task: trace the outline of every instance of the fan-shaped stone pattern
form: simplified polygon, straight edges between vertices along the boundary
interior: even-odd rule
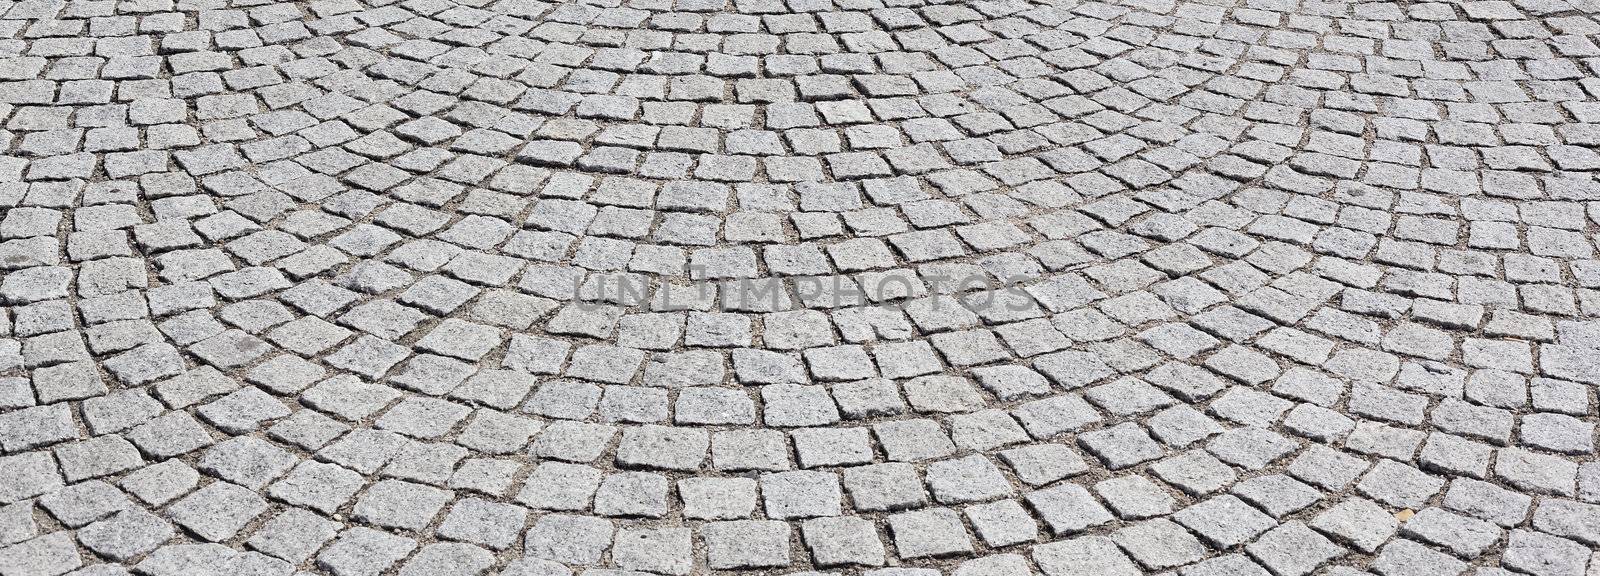
[[[1600,26],[1593,1],[1534,0],[1413,3],[1122,0],[1117,2],[854,0],[410,0],[22,2],[0,4],[0,413],[0,574],[532,575],[819,571],[897,576],[1252,575],[1585,574],[1600,537],[1600,480],[1591,387],[1600,385],[1600,182]]]

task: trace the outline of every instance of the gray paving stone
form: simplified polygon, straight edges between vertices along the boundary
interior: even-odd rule
[[[79,542],[94,552],[118,561],[124,561],[153,550],[176,533],[170,524],[156,515],[137,509],[129,509],[82,528],[78,534]]]
[[[888,526],[899,556],[906,559],[957,554],[972,551],[971,543],[958,513],[947,508],[931,508],[924,510],[896,514],[888,517]]]
[[[298,464],[279,481],[269,487],[266,492],[274,498],[298,506],[304,506],[328,514],[332,514],[350,500],[364,482],[360,474],[333,464],[305,461]]]
[[[600,484],[596,491],[594,501],[594,509],[596,513],[608,516],[629,516],[660,517],[665,515],[668,510],[667,493],[669,481],[662,475],[650,473],[620,473],[607,476]]]
[[[1283,524],[1260,537],[1257,541],[1246,546],[1245,550],[1250,556],[1275,574],[1290,575],[1304,575],[1345,554],[1345,550],[1298,522],[1291,521]]]
[[[317,555],[316,563],[320,567],[335,573],[371,575],[381,573],[415,550],[418,545],[414,540],[400,536],[362,527],[354,527],[344,532]]]
[[[71,533],[61,531],[38,537],[0,550],[0,566],[6,567],[8,571],[20,574],[62,574],[84,565],[81,556],[73,543]]]
[[[1409,540],[1398,539],[1386,545],[1373,561],[1373,568],[1381,573],[1388,574],[1414,573],[1419,574],[1429,573],[1434,574],[1460,574],[1468,568],[1467,564],[1447,554],[1433,550]]]
[[[1182,569],[1178,573],[1184,576],[1208,576],[1214,574],[1236,574],[1244,576],[1263,576],[1271,573],[1241,554],[1230,554],[1203,561]]]
[[[1201,451],[1190,451],[1168,458],[1150,466],[1149,470],[1159,479],[1191,495],[1200,495],[1220,490],[1237,478],[1237,474],[1226,464]]]
[[[611,522],[603,519],[578,516],[558,515],[547,515],[542,517],[526,532],[525,543],[527,554],[532,557],[573,564],[586,564],[598,561],[601,554],[611,547],[615,527]]]
[[[1013,490],[997,466],[982,456],[969,456],[961,458],[930,463],[925,474],[931,493],[940,503],[953,504],[988,500],[1013,495]]]
[[[248,437],[239,437],[219,443],[207,449],[198,461],[198,468],[203,472],[257,491],[287,471],[297,462],[294,455],[265,441]]]
[[[1113,532],[1111,538],[1141,565],[1148,569],[1158,570],[1190,563],[1205,557],[1205,548],[1197,539],[1178,524],[1164,519],[1156,519],[1140,522]]]
[[[859,517],[826,517],[806,520],[801,525],[802,538],[815,563],[822,567],[845,566],[882,566],[885,561],[885,549],[872,522]]]
[[[658,426],[642,426],[625,429],[617,451],[617,462],[624,466],[635,466],[673,470],[696,470],[705,458],[709,443],[708,435],[698,430],[680,430]]]
[[[1172,512],[1177,501],[1151,480],[1137,475],[1128,475],[1097,482],[1093,487],[1094,491],[1121,519],[1139,519],[1166,515]]]
[[[1569,496],[1574,493],[1577,468],[1576,464],[1559,458],[1514,448],[1508,448],[1498,451],[1494,474],[1520,489],[1532,492]]]
[[[420,530],[429,524],[431,520],[452,497],[452,492],[400,480],[383,480],[371,486],[357,501],[353,510],[353,518],[380,526],[413,530]]]
[[[1050,488],[1033,492],[1027,495],[1026,500],[1031,508],[1038,514],[1051,531],[1057,534],[1073,534],[1089,528],[1110,522],[1114,519],[1111,513],[1098,503],[1087,490],[1075,484],[1063,483]]]
[[[769,517],[778,519],[835,516],[840,514],[842,497],[838,477],[833,473],[805,471],[795,471],[763,475],[761,479],[764,509]]]
[[[198,471],[179,460],[169,460],[143,468],[123,477],[117,484],[123,489],[149,505],[159,506],[195,488],[200,478]]]
[[[1097,456],[1111,469],[1121,469],[1161,457],[1164,451],[1149,435],[1144,429],[1133,423],[1125,423],[1107,429],[1088,432],[1079,435],[1079,443],[1089,452]]]
[[[108,516],[118,511],[131,507],[129,500],[114,487],[104,481],[91,481],[69,486],[41,497],[38,503],[56,519],[68,527],[75,528]]]
[[[677,485],[678,495],[683,503],[683,510],[686,517],[705,519],[736,519],[750,516],[756,506],[756,481],[744,478],[694,478],[681,480]]]
[[[449,574],[469,575],[481,573],[493,565],[494,561],[492,554],[481,548],[469,544],[453,543],[436,543],[425,546],[403,564],[397,574],[413,575],[434,574],[444,575]]]
[[[167,515],[180,525],[204,539],[214,542],[226,540],[234,536],[256,517],[267,511],[268,507],[265,499],[246,488],[226,482],[215,482],[173,503],[167,510]]]
[[[638,528],[618,530],[612,549],[612,559],[624,569],[647,571],[681,576],[688,573],[692,566],[693,554],[690,531],[686,528],[650,529]]]
[[[1500,539],[1502,531],[1490,523],[1451,513],[1438,508],[1426,508],[1405,522],[1401,529],[1403,534],[1430,543],[1443,546],[1456,555],[1470,560],[1479,556],[1490,546]]]
[[[1272,518],[1258,511],[1239,498],[1229,495],[1221,495],[1192,505],[1173,514],[1172,519],[1193,531],[1213,547],[1220,549],[1232,548],[1245,543],[1274,527],[1276,523]]]
[[[1086,536],[1042,545],[1034,548],[1032,556],[1043,572],[1049,576],[1087,576],[1091,574],[1131,575],[1141,573],[1137,565],[1119,550],[1116,544],[1109,538],[1102,536]]]
[[[1386,510],[1372,501],[1359,498],[1351,498],[1337,504],[1314,517],[1311,522],[1312,527],[1365,553],[1373,553],[1380,545],[1391,537],[1399,526],[1399,522]]]
[[[1020,503],[1014,500],[1002,500],[996,502],[971,506],[964,510],[975,534],[991,547],[996,547],[1034,541],[1040,536],[1037,522]]]
[[[297,564],[306,560],[328,541],[333,539],[338,532],[339,524],[303,510],[290,508],[269,519],[247,540],[247,544],[253,549],[282,560]]]
[[[1509,536],[1507,546],[1502,558],[1502,564],[1508,568],[1535,574],[1561,575],[1582,573],[1589,560],[1582,545],[1566,539],[1524,530],[1513,530]]]
[[[853,507],[859,511],[882,511],[919,507],[929,502],[930,496],[915,467],[907,463],[883,463],[849,468],[843,470],[842,481]]]
[[[706,542],[708,565],[716,569],[729,569],[775,567],[790,565],[790,529],[787,523],[775,521],[745,520],[743,521],[717,522],[707,524],[701,531]]]

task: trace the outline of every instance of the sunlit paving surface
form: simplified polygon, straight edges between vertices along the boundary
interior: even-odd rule
[[[702,576],[710,574],[892,576],[1591,576],[1600,572],[1600,471],[1594,450],[1600,380],[1600,4],[1595,0],[1371,2],[1272,0],[589,0],[0,0],[0,576]]]

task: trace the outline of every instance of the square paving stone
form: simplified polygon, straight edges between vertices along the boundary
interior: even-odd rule
[[[1346,551],[1299,522],[1291,521],[1280,525],[1245,547],[1246,552],[1254,559],[1276,574],[1288,576],[1302,576],[1347,553]]]
[[[339,524],[304,510],[289,508],[269,519],[245,542],[253,549],[286,561],[297,564],[307,559],[318,549],[338,533]]]
[[[611,547],[615,527],[611,521],[589,517],[552,514],[541,517],[525,534],[525,551],[530,556],[570,564],[581,565],[592,564],[598,561],[601,555]]]
[[[857,566],[884,566],[886,553],[873,522],[856,516],[846,517],[832,517],[808,519],[801,524],[801,532],[805,545],[810,552],[814,563],[820,567]]]
[[[1181,526],[1166,519],[1155,519],[1137,523],[1113,532],[1110,538],[1145,568],[1156,570],[1187,564],[1203,558],[1206,552],[1205,547]]]
[[[946,508],[932,508],[892,515],[887,518],[889,529],[894,538],[896,549],[900,557],[907,559],[953,555],[972,551],[971,541],[962,523],[960,513]]]
[[[1035,562],[1047,576],[1134,576],[1142,573],[1137,564],[1126,556],[1111,539],[1103,536],[1085,536],[1041,545],[1034,548],[1032,555]]]
[[[514,545],[524,526],[528,510],[521,507],[477,498],[463,498],[452,505],[437,529],[438,536],[471,543],[497,550],[502,550]]]
[[[780,521],[744,520],[707,523],[701,532],[706,544],[708,566],[713,569],[744,569],[782,567],[790,564],[790,529],[788,524]]]
[[[1030,493],[1025,498],[1027,503],[1041,518],[1054,534],[1058,535],[1078,533],[1092,527],[1111,522],[1115,518],[1084,488],[1072,483],[1062,483],[1052,487]]]
[[[336,573],[375,575],[387,569],[411,553],[418,545],[416,540],[363,527],[354,527],[345,531],[331,544],[318,554],[316,562],[318,566]]]
[[[1105,429],[1079,434],[1079,442],[1085,449],[1099,458],[1111,469],[1121,469],[1159,458],[1164,454],[1164,450],[1152,439],[1147,431],[1136,424],[1129,422]]]
[[[612,560],[625,569],[646,571],[677,576],[685,576],[691,571],[693,562],[692,535],[688,528],[624,528],[618,530],[612,548]]]
[[[167,510],[167,515],[180,525],[207,541],[218,542],[232,538],[250,522],[269,509],[266,500],[247,488],[226,482],[214,482],[173,503]]]
[[[415,483],[398,480],[383,480],[371,486],[357,501],[352,514],[354,519],[380,526],[418,531],[426,527],[452,497],[452,492]]]

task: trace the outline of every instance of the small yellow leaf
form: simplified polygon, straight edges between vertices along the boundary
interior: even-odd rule
[[[1404,509],[1396,513],[1395,516],[1399,521],[1404,522],[1408,520],[1415,515],[1414,511],[1408,508],[1409,509]]]

